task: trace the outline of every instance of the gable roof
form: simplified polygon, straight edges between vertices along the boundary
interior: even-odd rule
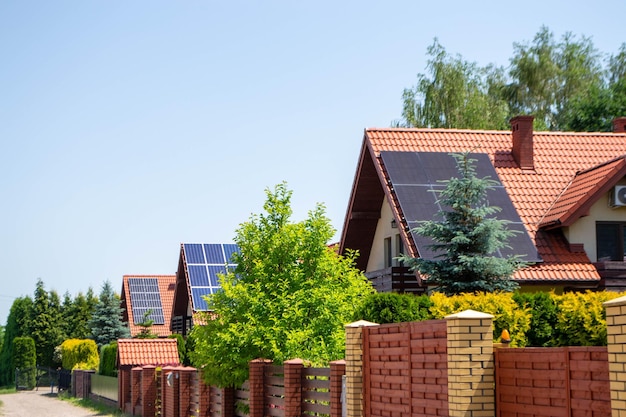
[[[142,327],[134,323],[136,319],[141,321],[144,317],[135,317],[134,311],[140,311],[145,310],[145,305],[138,308],[133,309],[133,298],[131,295],[131,289],[129,283],[132,280],[156,280],[157,282],[164,323],[154,323],[151,328],[151,332],[160,337],[165,337],[171,334],[170,328],[175,289],[176,279],[176,275],[124,275],[121,296],[121,302],[124,309],[123,320],[128,324],[131,336],[132,338],[141,332]]]
[[[156,366],[171,365],[180,365],[176,339],[171,339],[165,338],[163,339],[118,339],[117,358],[118,366],[131,366],[152,365]]]
[[[585,172],[626,153],[626,133],[616,133],[532,132],[532,148],[533,166],[521,168],[513,153],[513,133],[509,131],[487,131],[452,129],[369,128],[365,130],[363,142],[341,237],[340,252],[350,249],[359,250],[360,256],[356,266],[365,271],[384,196],[390,202],[394,215],[410,255],[418,256],[417,248],[407,232],[406,220],[402,217],[395,193],[385,174],[380,153],[384,151],[425,152],[438,152],[447,153],[468,151],[487,154],[522,221],[543,262],[518,270],[513,278],[519,281],[599,281],[600,277],[584,251],[573,251],[560,231],[551,231],[540,228],[548,220],[561,216],[555,209],[560,196],[565,196],[568,187],[579,173],[581,183]],[[588,199],[580,198],[567,209],[573,213],[567,219],[573,219],[583,211],[585,202],[595,201],[591,195]],[[597,197],[610,181],[617,180],[612,177],[592,195]],[[619,175],[620,170],[615,170],[612,175]],[[600,168],[594,173],[601,176]]]

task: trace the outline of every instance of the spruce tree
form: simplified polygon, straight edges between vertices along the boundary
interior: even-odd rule
[[[122,321],[123,308],[122,308],[119,296],[115,294],[109,281],[106,281],[103,285],[99,296],[99,300],[96,306],[90,321],[91,336],[96,342],[98,347],[115,341],[120,338],[126,338],[130,336],[128,328]]]
[[[473,160],[467,152],[459,154],[450,154],[455,158],[460,177],[444,181],[446,187],[439,192],[438,200],[442,209],[439,214],[441,220],[424,221],[415,231],[422,236],[430,237],[435,243],[429,246],[439,255],[434,259],[412,258],[405,255],[400,258],[406,265],[426,278],[428,285],[434,285],[436,290],[449,295],[463,293],[511,291],[517,288],[517,283],[511,279],[513,273],[524,264],[518,256],[500,257],[493,254],[500,248],[507,247],[507,241],[514,233],[507,228],[507,222],[496,218],[494,214],[500,211],[500,207],[488,205],[487,192],[499,183],[489,177],[477,178]]]

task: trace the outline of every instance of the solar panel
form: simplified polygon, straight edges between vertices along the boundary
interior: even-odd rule
[[[153,324],[165,324],[162,303],[157,278],[129,278],[128,282],[134,321],[134,325],[143,322],[145,314],[149,312],[147,319],[153,321]]]
[[[446,153],[436,152],[403,152],[383,151],[380,155],[401,209],[421,257],[433,260],[437,255],[427,246],[435,242],[430,238],[421,236],[412,230],[422,222],[432,220],[437,221],[444,220],[439,211],[447,209],[438,204],[438,192],[446,187],[442,181],[458,178],[460,174],[454,157]],[[541,259],[505,189],[500,182],[497,174],[487,154],[471,153],[469,158],[474,159],[475,175],[479,178],[488,177],[498,183],[487,192],[486,199],[490,205],[498,207],[502,210],[491,216],[509,222],[508,228],[517,232],[507,243],[512,248],[502,248],[497,255],[505,257],[518,253],[526,262],[541,262]]]
[[[233,244],[183,244],[184,255],[187,267],[187,274],[191,292],[193,309],[197,311],[206,311],[208,308],[204,296],[212,294],[216,292],[220,289],[219,274],[226,274],[228,269],[233,269],[237,266],[231,261],[233,253],[239,252],[238,246]]]

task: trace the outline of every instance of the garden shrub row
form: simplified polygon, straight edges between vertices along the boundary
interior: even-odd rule
[[[625,295],[624,293],[587,291],[583,293],[570,293],[560,294],[542,292],[526,293],[521,292],[509,293],[486,293],[446,296],[440,293],[418,296],[407,294],[385,293],[376,293],[369,296],[355,315],[355,320],[362,319],[381,324],[387,323],[441,319],[448,315],[469,309],[494,315],[494,341],[499,341],[502,330],[507,329],[511,336],[511,345],[520,347],[529,346],[550,347],[559,346],[603,346],[607,344],[607,338],[604,302]]]

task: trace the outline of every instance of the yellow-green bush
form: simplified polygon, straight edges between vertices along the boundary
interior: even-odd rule
[[[481,312],[490,314],[494,316],[493,327],[493,331],[494,341],[498,341],[503,329],[507,329],[510,333],[511,337],[511,346],[526,346],[526,333],[530,325],[530,312],[522,308],[514,301],[511,293],[480,293],[476,294],[470,293],[451,296],[446,296],[441,293],[434,293],[430,296],[433,305],[429,308],[434,319],[441,319],[448,315],[470,309]]]
[[[99,360],[98,348],[94,340],[86,339],[68,339],[61,344],[61,356],[63,368],[72,370],[76,369],[87,370],[98,370]]]
[[[568,293],[558,296],[554,295],[557,307],[557,316],[555,344],[562,346],[602,346],[607,344],[606,313],[602,303],[624,295],[624,293],[606,292],[594,292],[588,291],[584,293]]]

